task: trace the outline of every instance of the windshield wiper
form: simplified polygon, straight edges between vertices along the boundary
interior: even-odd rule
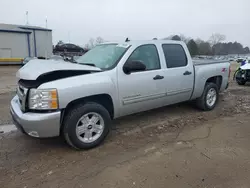
[[[96,65],[91,63],[79,63],[79,64],[92,66],[95,67],[96,67]]]
[[[90,66],[95,67],[96,67],[96,65],[91,63],[78,63],[77,61],[77,64]],[[102,73],[103,69],[98,67],[96,68],[99,68]]]
[[[73,62],[78,64],[91,66],[96,67],[96,65],[92,63],[80,63],[76,60],[73,60]]]

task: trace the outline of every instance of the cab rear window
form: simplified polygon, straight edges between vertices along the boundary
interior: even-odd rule
[[[170,68],[183,67],[187,65],[187,59],[186,54],[182,46],[178,44],[163,44],[162,46],[166,62],[167,68]]]

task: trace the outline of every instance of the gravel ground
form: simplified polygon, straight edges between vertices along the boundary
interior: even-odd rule
[[[59,138],[49,139],[33,139],[16,132],[0,135],[0,187],[89,187],[154,187],[198,187],[250,187],[249,176],[250,163],[249,159],[250,137],[249,119],[250,111],[250,85],[241,87],[231,82],[229,89],[221,94],[218,106],[212,112],[201,112],[188,103],[179,104],[129,116],[114,121],[114,128],[104,144],[97,148],[91,150],[78,152],[69,149],[67,145]],[[9,92],[0,95],[1,114],[0,119],[2,124],[10,123],[8,102],[14,93]]]
[[[15,91],[16,87],[17,80],[15,76],[17,71],[20,67],[21,66],[1,66],[0,64],[0,78],[1,82],[0,83],[0,94],[7,93],[13,91]]]
[[[21,66],[0,66],[0,125],[13,123],[12,122],[9,113],[9,104],[11,99],[15,94],[17,80],[15,76],[17,71],[20,67]]]
[[[16,92],[6,92],[8,93],[4,93],[0,94],[0,126],[6,124],[12,124],[12,122],[11,117],[9,112],[10,100],[14,97],[15,93]]]

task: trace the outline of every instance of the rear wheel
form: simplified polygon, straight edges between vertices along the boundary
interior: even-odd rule
[[[63,131],[65,139],[69,145],[77,149],[88,149],[93,148],[97,146],[102,143],[109,132],[111,125],[111,119],[109,114],[107,110],[102,105],[95,103],[90,103],[82,104],[74,107],[69,111],[65,118]]]
[[[209,111],[213,109],[216,105],[218,101],[219,96],[218,87],[216,84],[212,83],[206,83],[202,96],[196,100],[196,103],[197,107],[205,111]]]

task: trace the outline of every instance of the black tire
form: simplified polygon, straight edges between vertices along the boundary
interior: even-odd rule
[[[218,87],[215,83],[206,83],[202,96],[196,100],[196,106],[200,109],[204,111],[209,111],[214,109],[218,101],[219,96],[219,92]],[[212,87],[216,92],[216,99],[215,103],[211,106],[207,104],[207,95],[209,91]]]
[[[245,85],[246,83],[246,81],[240,79],[236,79],[237,84],[240,85]]]
[[[88,102],[88,103],[75,106],[71,109],[69,111],[65,117],[64,119],[63,126],[63,134],[66,141],[70,146],[76,149],[90,149],[95,147],[101,144],[109,133],[111,126],[111,120],[110,115],[106,108],[101,105],[97,103],[92,102]],[[98,139],[90,143],[85,143],[83,142],[77,137],[76,130],[77,123],[81,117],[85,114],[89,113],[90,112],[98,113],[103,118],[104,122],[104,129],[102,133]]]

